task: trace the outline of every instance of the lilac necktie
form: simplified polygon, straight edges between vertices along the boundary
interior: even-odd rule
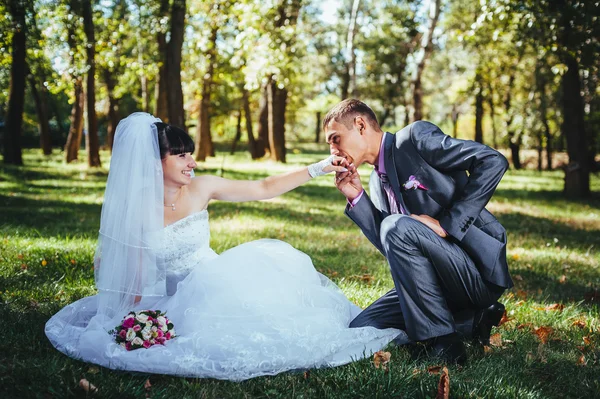
[[[401,205],[399,206],[394,193],[392,187],[386,174],[381,174],[377,172],[380,178],[382,185],[382,187],[386,193],[387,198],[390,212],[392,214],[405,214],[404,210]]]

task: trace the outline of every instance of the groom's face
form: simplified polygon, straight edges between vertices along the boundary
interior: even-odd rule
[[[327,142],[330,148],[330,154],[343,157],[347,159],[349,163],[353,163],[357,167],[364,163],[365,145],[364,135],[360,131],[361,126],[354,122],[349,129],[345,124],[332,120],[325,128],[325,133]]]

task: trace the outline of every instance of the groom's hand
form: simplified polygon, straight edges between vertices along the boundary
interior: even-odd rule
[[[448,234],[441,226],[438,220],[433,218],[428,215],[421,215],[411,214],[410,216],[424,224],[430,228],[438,235],[443,238],[447,238]]]
[[[336,186],[341,193],[346,197],[348,201],[352,202],[363,190],[362,184],[356,167],[352,164],[344,165],[349,170],[346,172],[340,172],[336,173],[335,180]]]

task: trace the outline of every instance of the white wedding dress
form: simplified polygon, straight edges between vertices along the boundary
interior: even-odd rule
[[[158,301],[141,303],[137,309],[151,308],[165,311],[174,324],[178,336],[162,345],[127,352],[106,332],[116,325],[115,320],[109,325],[94,318],[98,301],[96,296],[84,298],[62,309],[46,323],[46,334],[56,348],[69,356],[114,369],[192,377],[206,377],[231,380],[242,380],[263,375],[272,375],[289,370],[338,366],[369,355],[383,348],[396,337],[399,342],[408,341],[404,332],[396,329],[348,328],[349,323],[361,310],[350,302],[334,284],[317,272],[308,256],[283,242],[275,240],[258,240],[238,246],[218,255],[209,246],[208,211],[201,211],[167,226],[163,232],[164,242],[154,251],[168,262],[167,296]]]

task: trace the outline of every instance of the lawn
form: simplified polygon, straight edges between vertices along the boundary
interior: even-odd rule
[[[0,398],[56,397],[225,398],[251,397],[272,398],[348,398],[435,397],[440,376],[430,369],[438,363],[411,359],[407,350],[390,346],[391,359],[388,372],[375,368],[371,358],[338,368],[286,373],[278,376],[253,379],[242,383],[117,372],[67,358],[52,347],[44,335],[44,324],[50,316],[67,304],[95,292],[92,265],[110,154],[103,152],[104,169],[89,169],[83,164],[64,165],[59,154],[46,159],[33,150],[25,152],[25,167],[16,168],[0,164],[0,318],[4,326],[0,331]],[[469,346],[470,361],[463,367],[449,366],[450,397],[521,398],[600,397],[600,197],[581,202],[565,201],[561,195],[563,172],[508,171],[488,207],[508,230],[510,267],[516,286],[503,296],[509,319],[494,332],[494,345],[484,350]],[[342,211],[346,201],[333,186],[331,176],[323,176],[275,200],[249,203],[211,203],[211,245],[218,253],[241,243],[261,238],[281,238],[311,256],[317,269],[335,281],[352,301],[364,307],[393,286],[384,257],[380,255]],[[240,179],[260,178],[319,160],[327,154],[321,146],[301,145],[289,155],[288,165],[251,161],[245,152],[233,156],[221,151],[196,171]],[[99,388],[95,394],[87,393],[78,386],[83,377]],[[600,177],[593,176],[593,191],[600,192]],[[369,169],[363,168],[363,181],[367,182]]]

